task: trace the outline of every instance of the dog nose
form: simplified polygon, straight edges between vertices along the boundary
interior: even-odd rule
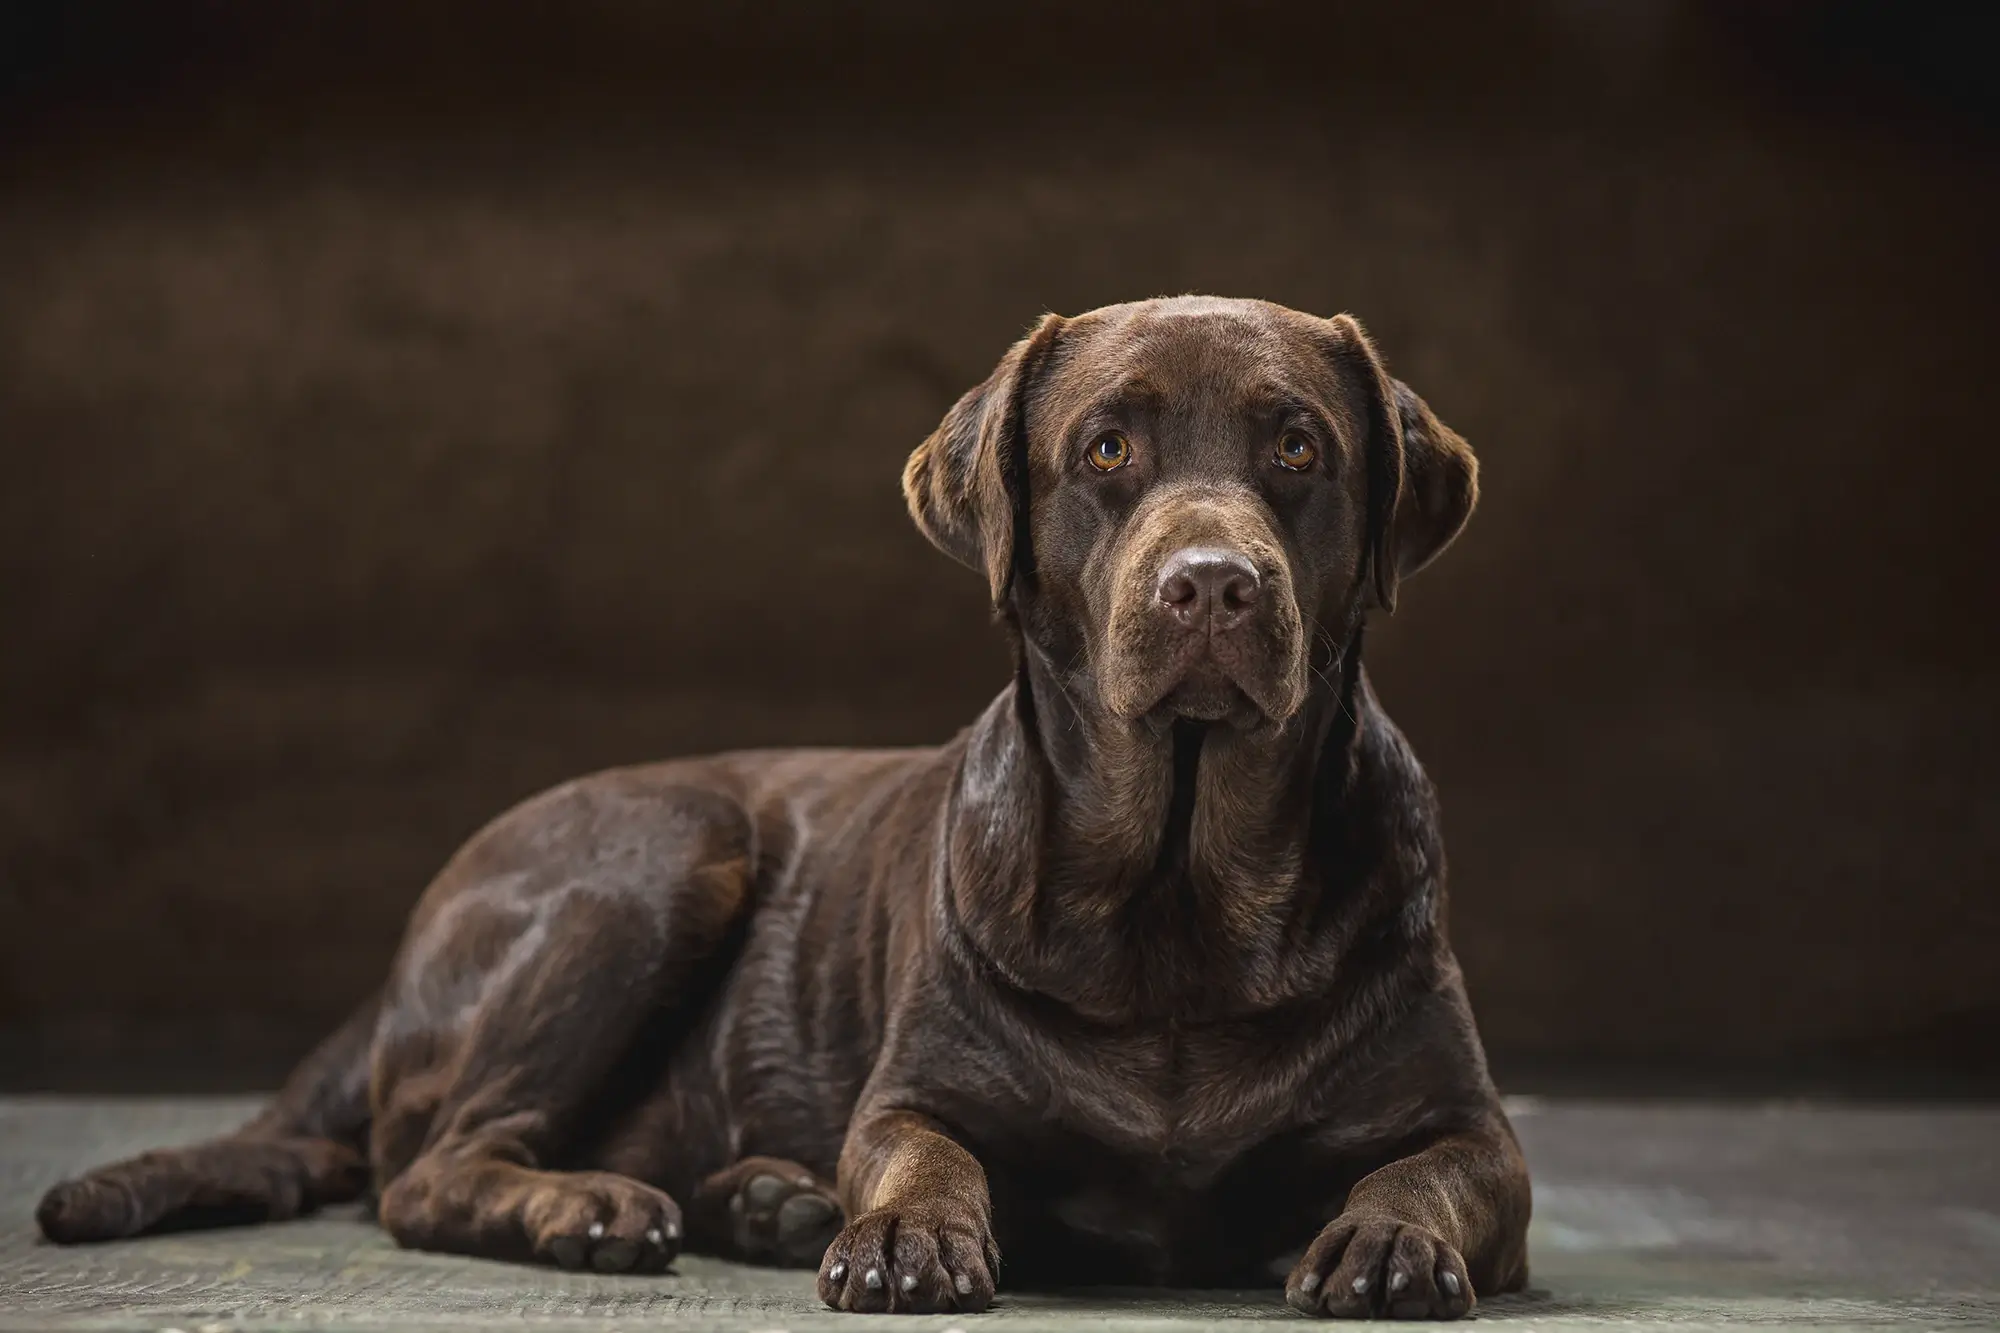
[[[1241,553],[1223,548],[1193,547],[1177,551],[1164,563],[1158,586],[1158,598],[1162,608],[1188,630],[1206,626],[1220,632],[1233,628],[1248,617],[1260,596],[1261,584],[1255,566]]]

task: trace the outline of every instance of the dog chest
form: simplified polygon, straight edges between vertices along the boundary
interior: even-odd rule
[[[1191,1185],[1224,1168],[1245,1148],[1289,1126],[1297,1100],[1298,1065],[1266,1042],[1237,1029],[1168,1029],[1053,1039],[1034,1051],[1047,1101],[1037,1117],[1101,1151],[1129,1154],[1140,1159],[1177,1162]]]

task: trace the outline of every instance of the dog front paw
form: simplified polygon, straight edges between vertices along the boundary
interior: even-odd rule
[[[1474,1296],[1464,1260],[1452,1246],[1425,1227],[1388,1218],[1340,1218],[1327,1225],[1308,1249],[1286,1283],[1286,1303],[1305,1314],[1342,1318],[1456,1319],[1471,1311]]]
[[[818,1293],[827,1306],[850,1311],[916,1313],[969,1312],[984,1310],[993,1299],[999,1254],[985,1221],[959,1205],[943,1203],[883,1208],[862,1215],[842,1230],[827,1250],[819,1271]]]

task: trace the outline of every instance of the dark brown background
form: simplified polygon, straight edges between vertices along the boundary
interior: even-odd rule
[[[2000,705],[1994,701],[1995,382],[1989,325],[1999,224],[1990,19],[1918,6],[1574,2],[1461,8],[1294,5],[36,5],[8,7],[0,176],[0,1015],[11,1082],[184,1081],[187,1055],[256,1080],[375,980],[428,873],[482,820],[543,784],[610,763],[741,744],[927,742],[966,722],[1006,674],[977,581],[922,545],[894,485],[903,455],[1037,313],[1194,289],[1360,314],[1406,377],[1480,450],[1487,498],[1468,534],[1370,644],[1378,687],[1442,787],[1453,862],[1454,932],[1489,1043],[1517,1086],[1567,1070],[1993,1070],[2000,1047]]]

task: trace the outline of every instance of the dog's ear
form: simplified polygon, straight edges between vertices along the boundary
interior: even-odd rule
[[[1362,380],[1368,404],[1368,542],[1377,602],[1386,610],[1394,611],[1398,582],[1423,568],[1446,548],[1467,522],[1478,498],[1478,463],[1467,441],[1446,426],[1409,386],[1389,375],[1380,356],[1358,322],[1346,314],[1332,320],[1340,355],[1348,359]]]
[[[994,605],[1002,604],[1013,585],[1015,570],[1029,561],[1027,522],[1027,455],[1024,428],[1027,397],[1060,332],[1063,318],[1045,314],[1032,331],[1013,346],[985,382],[965,393],[909,458],[902,479],[905,498],[917,526],[933,544],[962,563],[987,575]]]

